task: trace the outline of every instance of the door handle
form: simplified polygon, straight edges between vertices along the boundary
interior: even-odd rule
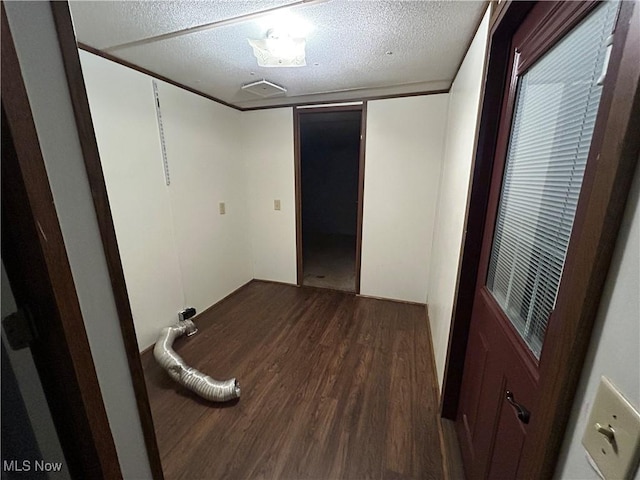
[[[516,410],[518,419],[524,424],[528,424],[530,419],[530,411],[520,404],[515,401],[513,393],[507,389],[506,394],[506,399]]]

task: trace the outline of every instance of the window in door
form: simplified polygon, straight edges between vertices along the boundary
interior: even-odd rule
[[[607,38],[612,29],[617,10],[617,2],[609,1],[599,7],[583,22],[526,71],[519,79],[512,127],[487,277],[487,287],[535,356],[539,358],[549,316],[553,309],[563,268],[592,136],[602,88],[598,83],[606,61]]]

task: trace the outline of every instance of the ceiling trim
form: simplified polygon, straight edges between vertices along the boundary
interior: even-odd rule
[[[134,64],[104,51],[80,42],[78,42],[77,45],[79,49],[83,50],[106,59],[137,71],[190,92],[215,102],[239,111],[243,111],[243,109],[235,105],[229,103],[183,84],[157,73]]]
[[[251,111],[275,108],[292,107],[306,107],[319,106],[327,104],[346,103],[371,101],[407,97],[446,94],[450,92],[450,86],[449,88],[436,90],[412,92],[393,94],[370,96],[372,97],[356,97],[339,101],[331,100],[308,102],[290,103],[241,108],[241,111]]]
[[[290,3],[262,10],[245,14],[208,23],[158,35],[111,46],[104,49],[105,53],[120,49],[149,44],[155,42],[204,31],[220,27],[244,22],[270,14],[278,11],[285,10],[304,5],[309,5],[319,3],[324,3],[330,0],[300,0]]]
[[[167,77],[132,63],[97,48],[78,42],[77,44],[78,48],[85,51],[139,72],[150,76],[156,79],[170,84],[212,101],[241,112],[280,108],[291,108],[305,106],[318,106],[328,104],[371,101],[378,100],[397,98],[443,94],[449,93],[451,85],[444,89],[431,90],[412,92],[370,96],[363,96],[337,100],[330,100],[308,101],[278,104],[250,107],[240,107],[222,100],[173,80]]]
[[[365,101],[354,101],[352,102],[340,102],[323,104],[318,106],[308,105],[295,106],[299,110],[310,110],[318,108],[323,108],[327,109],[333,107],[361,107]]]

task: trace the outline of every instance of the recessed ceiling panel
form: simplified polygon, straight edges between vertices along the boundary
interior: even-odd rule
[[[298,6],[287,11],[313,27],[306,40],[306,67],[286,68],[259,67],[247,39],[264,38],[269,27],[261,18],[163,40],[114,50],[113,55],[242,108],[299,101],[336,100],[350,98],[366,98],[373,95],[395,94],[448,88],[486,6],[485,2],[463,1],[364,1],[332,0],[327,2]],[[243,85],[264,78],[287,87],[287,95],[276,99],[258,99],[241,89]],[[138,35],[116,33],[117,41],[104,38],[103,44],[113,45],[142,38],[152,30],[149,24],[148,29]],[[203,16],[190,22],[183,17],[179,29],[204,22]],[[173,27],[166,24],[153,30],[153,36]],[[210,21],[214,14],[224,16],[213,7],[206,21]],[[82,29],[78,28],[79,41],[96,46],[82,37]],[[231,2],[246,5],[257,2]],[[225,7],[226,2],[215,2]]]

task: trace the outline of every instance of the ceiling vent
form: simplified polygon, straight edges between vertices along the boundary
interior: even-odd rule
[[[265,80],[266,79],[262,79],[262,80],[250,83],[242,86],[242,89],[249,92],[262,97],[270,97],[278,95],[283,95],[287,92],[286,88]]]

